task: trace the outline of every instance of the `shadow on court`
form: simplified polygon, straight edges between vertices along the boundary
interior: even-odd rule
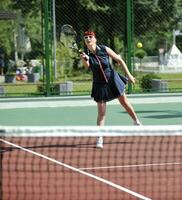
[[[161,119],[165,119],[166,117],[166,119],[170,118],[168,119],[173,118],[182,118],[182,112],[175,111],[171,110],[159,111],[147,110],[149,111],[137,111],[138,115],[140,113],[141,115],[146,114],[144,115],[148,114],[148,116],[144,116],[144,118],[150,118]],[[153,113],[158,113],[160,114],[153,115]]]

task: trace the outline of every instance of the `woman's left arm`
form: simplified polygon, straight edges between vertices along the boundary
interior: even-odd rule
[[[116,61],[119,66],[122,66],[123,69],[129,79],[132,83],[135,83],[135,79],[132,75],[128,69],[128,68],[126,64],[123,59],[122,59],[120,55],[116,54],[113,50],[108,47],[106,47],[106,50],[108,54],[112,59]]]

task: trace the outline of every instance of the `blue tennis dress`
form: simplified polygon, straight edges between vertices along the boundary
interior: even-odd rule
[[[91,97],[97,102],[105,102],[110,101],[124,94],[125,88],[125,84],[123,80],[121,79],[119,75],[112,67],[109,60],[109,57],[106,51],[106,46],[102,45],[98,45],[96,51],[96,55],[89,51],[85,53],[89,56],[89,60],[90,68],[93,74],[93,79]],[[101,65],[102,67],[103,70],[101,70]]]

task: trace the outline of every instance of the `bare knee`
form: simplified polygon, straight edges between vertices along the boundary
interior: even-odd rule
[[[106,112],[106,104],[104,103],[98,103],[98,114],[97,121],[97,125],[104,125]]]
[[[105,110],[98,110],[98,116],[99,120],[103,120],[105,118],[106,112]]]
[[[129,102],[126,96],[124,94],[122,97],[121,95],[118,99],[120,103],[123,107],[126,107],[129,103]]]

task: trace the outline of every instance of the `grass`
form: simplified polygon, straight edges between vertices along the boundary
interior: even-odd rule
[[[178,73],[171,74],[165,73],[167,74],[163,73],[165,74],[157,73],[159,74],[154,74],[156,75],[161,78],[159,79],[162,80],[167,81],[168,85],[168,90],[171,92],[182,91],[182,74]],[[141,73],[136,73],[135,75],[138,81],[136,85],[135,84],[134,92],[141,92],[140,83],[141,80],[143,76],[147,74],[148,73],[143,73],[139,72]]]
[[[92,78],[91,73],[81,71],[83,72],[78,74],[79,75],[74,74],[74,76],[67,76],[66,78],[57,80],[55,83],[58,83],[66,81],[73,81],[73,94],[76,95],[81,95],[90,94],[92,86]],[[0,85],[4,87],[5,95],[8,96],[28,96],[40,94],[40,92],[38,89],[38,85],[42,85],[43,83],[41,82],[37,84],[28,83],[24,82],[15,82],[17,83],[9,84],[2,84]],[[176,74],[156,74],[163,80],[168,80],[168,87],[170,92],[182,91],[182,74],[178,73]],[[140,87],[140,82],[141,78],[147,73],[136,73],[135,76],[136,77],[138,81],[137,82],[133,87],[133,93],[143,93],[142,89]]]

